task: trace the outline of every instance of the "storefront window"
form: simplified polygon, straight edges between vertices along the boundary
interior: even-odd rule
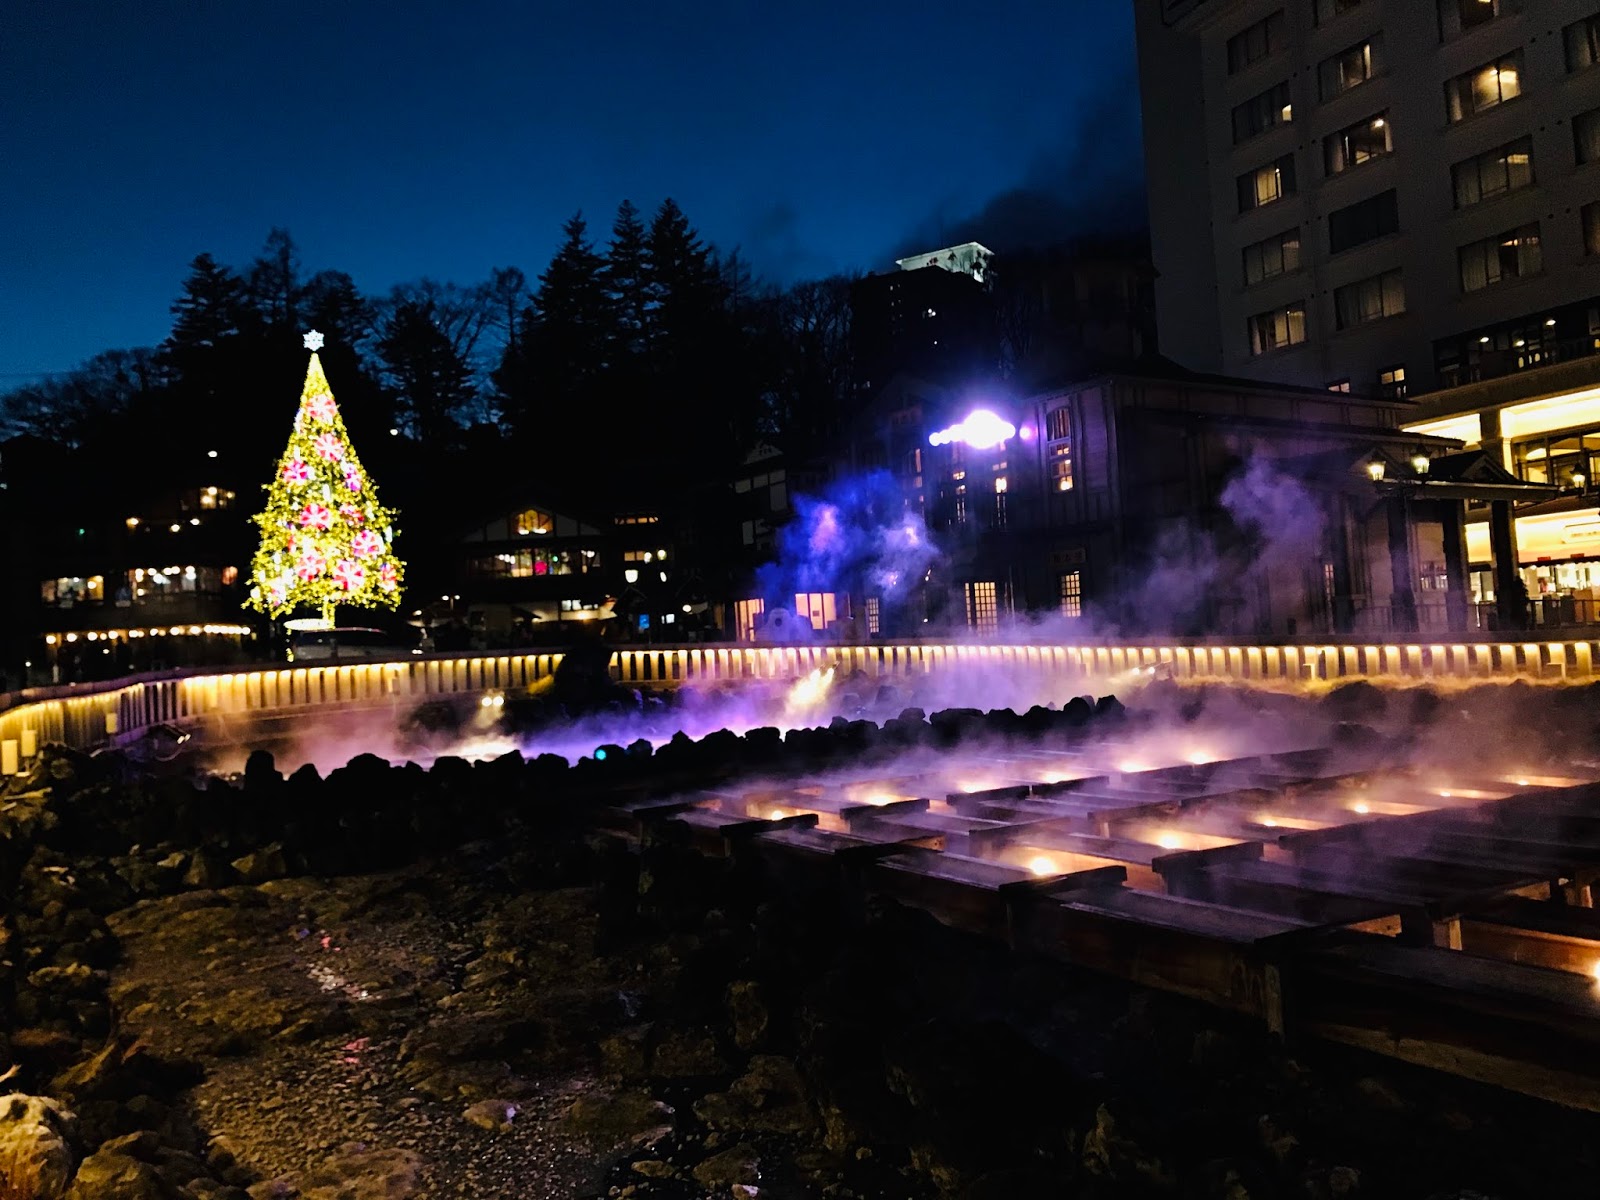
[[[66,608],[83,603],[98,603],[104,599],[104,578],[98,575],[90,577],[61,577],[41,581],[41,599],[44,604]]]

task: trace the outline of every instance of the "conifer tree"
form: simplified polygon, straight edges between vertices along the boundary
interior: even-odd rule
[[[272,482],[266,485],[267,507],[255,517],[263,536],[253,560],[247,605],[275,617],[303,605],[319,609],[325,622],[332,624],[336,604],[395,608],[400,600],[403,565],[393,552],[393,512],[378,504],[375,486],[357,459],[318,356],[323,337],[315,332],[306,335],[305,346],[312,351],[293,431]]]

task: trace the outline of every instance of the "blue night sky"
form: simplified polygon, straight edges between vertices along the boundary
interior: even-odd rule
[[[0,391],[39,373],[66,370],[98,350],[159,343],[189,260],[203,250],[243,267],[275,224],[291,230],[306,270],[345,269],[370,294],[425,275],[469,284],[508,264],[537,276],[556,244],[562,219],[581,207],[602,243],[618,200],[630,198],[647,212],[671,194],[710,242],[741,249],[759,276],[775,282],[887,266],[895,254],[977,234],[999,249],[1143,216],[1130,0],[1001,0],[997,3],[812,0],[808,5],[710,0],[605,5],[422,0],[23,0],[10,6],[0,36],[0,153],[9,181],[0,196]]]

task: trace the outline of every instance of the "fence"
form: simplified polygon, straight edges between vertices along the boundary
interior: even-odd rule
[[[1503,641],[1342,644],[1267,644],[1157,643],[1106,645],[962,645],[906,641],[855,645],[821,644],[788,647],[670,646],[618,649],[612,657],[611,674],[623,684],[660,686],[796,678],[818,668],[882,678],[999,668],[1019,679],[1105,677],[1155,668],[1178,679],[1297,685],[1355,680],[1594,679],[1600,676],[1599,641]],[[91,750],[163,723],[197,723],[211,718],[310,716],[335,710],[392,706],[434,697],[526,688],[555,673],[561,654],[483,654],[294,668],[175,673],[20,693],[0,713],[0,773],[12,774],[47,741]]]

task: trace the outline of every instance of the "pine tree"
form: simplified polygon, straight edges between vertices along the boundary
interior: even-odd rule
[[[612,366],[646,357],[652,334],[649,291],[650,265],[644,226],[637,208],[625,199],[617,209],[605,263],[605,284],[615,316],[616,347],[611,357]]]
[[[304,604],[318,609],[331,626],[336,604],[395,608],[400,600],[403,565],[393,552],[393,512],[378,504],[375,487],[357,459],[316,351],[322,346],[320,333],[307,334],[306,347],[312,350],[294,428],[272,483],[267,484],[267,508],[254,519],[262,527],[262,541],[253,559],[248,606],[276,617]]]

